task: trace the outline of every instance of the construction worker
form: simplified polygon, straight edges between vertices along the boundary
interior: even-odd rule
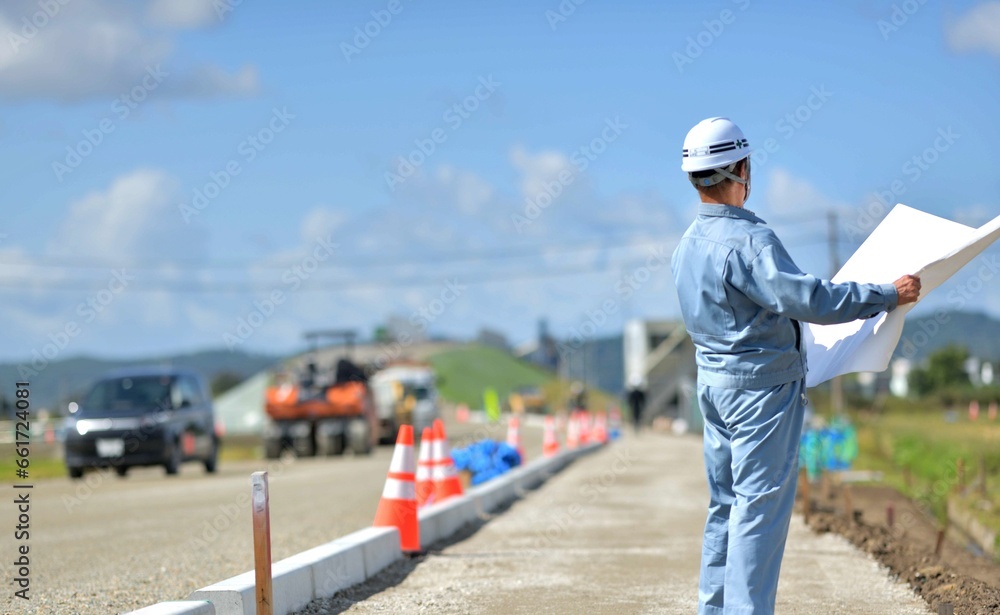
[[[630,407],[633,423],[634,432],[638,434],[641,428],[642,414],[646,401],[646,394],[643,385],[643,379],[639,376],[633,375],[629,381],[629,388],[627,396],[627,400]]]
[[[920,279],[908,275],[891,284],[832,283],[800,271],[766,222],[744,207],[751,189],[750,147],[743,133],[730,119],[715,117],[695,124],[684,139],[682,167],[701,197],[697,218],[683,236],[673,256],[672,268],[685,325],[695,345],[698,370],[698,401],[705,420],[704,455],[710,494],[708,516],[704,532],[699,591],[699,614],[773,614],[779,572],[792,510],[805,399],[806,356],[801,344],[801,322],[833,324],[871,317],[918,299]]]

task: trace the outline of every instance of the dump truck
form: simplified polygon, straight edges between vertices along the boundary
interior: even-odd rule
[[[276,377],[274,384],[266,389],[264,440],[265,456],[271,460],[289,452],[300,457],[342,455],[347,449],[356,455],[368,455],[374,446],[375,428],[375,415],[373,399],[364,369],[351,360],[355,335],[353,331],[320,331],[306,333],[305,337],[312,349],[302,366],[290,374],[281,374]],[[320,368],[318,348],[320,340],[331,338],[345,341],[346,354],[332,365]]]
[[[395,441],[397,428],[403,424],[411,424],[418,434],[440,416],[440,408],[436,386],[437,378],[433,369],[429,364],[413,362],[400,362],[389,365],[371,376],[370,384],[375,401],[380,441],[390,443]]]

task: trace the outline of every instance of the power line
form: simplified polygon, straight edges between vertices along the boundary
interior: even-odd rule
[[[347,292],[360,290],[441,285],[454,278],[462,285],[479,285],[499,282],[566,277],[588,274],[605,274],[609,272],[620,272],[623,263],[617,262],[604,265],[584,265],[554,269],[538,269],[487,273],[481,272],[445,272],[429,275],[383,280],[372,279],[362,280],[324,280],[311,283],[306,278],[294,292]],[[288,284],[278,281],[270,284],[241,282],[195,283],[188,281],[171,282],[162,280],[157,285],[131,282],[123,293],[171,292],[176,293],[231,294],[285,290]],[[0,292],[11,290],[22,292],[28,290],[63,291],[94,293],[106,289],[106,285],[99,282],[89,283],[78,280],[50,281],[41,284],[35,279],[0,279]],[[638,267],[645,263],[644,258],[631,261],[633,266]]]
[[[563,254],[638,248],[659,245],[663,242],[652,241],[637,243],[630,241],[615,244],[593,245],[580,245],[587,241],[607,240],[599,237],[581,238],[573,243],[530,245],[523,246],[515,245],[479,251],[457,250],[418,255],[393,255],[387,254],[355,255],[359,262],[325,265],[324,269],[347,269],[351,270],[388,267],[410,264],[431,264],[462,263],[536,257]],[[280,263],[270,263],[249,260],[241,261],[217,261],[209,263],[200,263],[196,261],[149,259],[130,257],[127,262],[107,260],[92,256],[28,255],[31,262],[0,260],[0,265],[42,268],[91,269],[126,268],[134,270],[153,269],[168,267],[179,270],[192,270],[196,271],[249,269],[256,270],[285,270],[300,264],[309,254],[305,253],[295,259]]]

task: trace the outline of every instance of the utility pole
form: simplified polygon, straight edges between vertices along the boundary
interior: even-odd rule
[[[828,212],[828,232],[829,250],[831,265],[831,278],[836,275],[841,266],[839,259],[838,246],[838,215],[835,209]],[[843,381],[842,376],[835,376],[831,382],[831,404],[833,412],[835,416],[843,414],[844,410],[844,400]]]

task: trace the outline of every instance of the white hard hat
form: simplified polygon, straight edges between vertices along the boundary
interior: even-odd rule
[[[695,125],[686,135],[683,146],[682,170],[687,173],[727,167],[749,156],[751,152],[748,142],[740,128],[728,118],[715,117],[704,120]]]

